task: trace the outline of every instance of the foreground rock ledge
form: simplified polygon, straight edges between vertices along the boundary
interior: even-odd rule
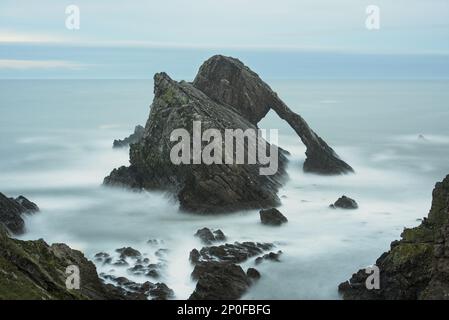
[[[449,175],[441,182],[437,183],[433,191],[433,199],[431,209],[428,215],[417,228],[405,229],[401,236],[402,240],[392,242],[390,251],[383,253],[376,263],[380,271],[380,290],[367,290],[365,284],[368,275],[362,269],[354,274],[349,281],[340,284],[339,291],[345,299],[372,299],[403,300],[428,299],[432,300],[449,299]]]
[[[74,250],[63,244],[54,244],[50,246],[42,240],[30,241],[22,241],[9,238],[6,229],[0,224],[0,300],[12,300],[17,299],[24,300],[33,300],[66,299],[73,300],[84,299],[107,300],[127,299],[120,289],[114,286],[104,284],[99,278],[94,264],[86,259],[81,252]],[[65,270],[70,265],[79,266],[81,283],[80,290],[68,290],[65,285],[66,277]]]

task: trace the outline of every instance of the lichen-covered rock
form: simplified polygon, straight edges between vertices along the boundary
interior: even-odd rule
[[[9,238],[6,230],[0,224],[0,300],[28,299],[37,300],[62,299],[126,299],[119,289],[111,285],[105,285],[99,278],[94,264],[86,259],[81,252],[71,249],[66,244],[54,244],[50,246],[42,240],[30,241],[22,241]],[[66,288],[66,268],[72,265],[78,266],[80,273],[80,290]]]
[[[263,80],[254,72],[237,59],[220,55],[216,55],[207,60],[201,67],[193,83],[194,86],[219,103],[230,106],[255,125],[272,109],[293,128],[307,148],[306,153],[307,158],[304,164],[304,171],[329,175],[353,172],[353,168],[343,161],[339,157],[329,145],[313,131],[302,117],[291,110]]]
[[[214,101],[191,84],[183,81],[179,82],[174,81],[165,73],[155,74],[155,95],[143,138],[137,143],[130,146],[130,166],[114,170],[103,182],[108,185],[127,185],[133,188],[154,189],[169,191],[176,195],[182,209],[202,213],[225,212],[237,210],[276,206],[280,203],[277,192],[284,180],[287,159],[283,152],[275,148],[278,153],[278,170],[271,176],[261,175],[259,169],[266,166],[258,161],[254,164],[175,164],[171,161],[170,152],[176,142],[170,141],[171,133],[176,129],[184,128],[193,137],[193,121],[201,121],[202,132],[208,129],[218,129],[224,138],[224,129],[258,130],[255,126],[232,109]],[[248,144],[244,143],[244,153],[248,154]],[[223,161],[226,156],[223,151]]]
[[[0,224],[6,227],[10,232],[17,234],[22,234],[25,230],[24,221],[21,214],[27,213],[31,213],[39,211],[39,209],[37,205],[26,198],[21,196],[15,199],[6,197],[4,194],[0,193]]]
[[[380,271],[380,289],[368,290],[365,285],[366,280],[368,276],[364,270],[360,270],[347,282],[340,284],[339,290],[344,299],[449,299],[449,175],[441,182],[437,183],[433,192],[433,199],[431,209],[428,215],[417,228],[405,229],[401,236],[402,240],[392,242],[390,250],[382,255],[375,263]]]
[[[143,126],[137,125],[134,130],[134,131],[130,136],[125,138],[122,140],[114,140],[113,145],[114,148],[120,148],[128,146],[135,143],[138,143],[143,136],[145,130]]]
[[[261,210],[259,213],[262,224],[278,226],[284,223],[288,222],[287,218],[278,210],[274,208],[270,208],[272,209]]]

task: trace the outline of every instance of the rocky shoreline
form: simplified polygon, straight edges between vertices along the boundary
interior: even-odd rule
[[[25,232],[25,224],[22,215],[27,214],[31,214],[39,211],[39,207],[34,203],[30,201],[26,198],[24,196],[20,196],[16,198],[7,198],[4,194],[0,193],[0,225],[4,226],[11,232],[15,234],[20,234]]]
[[[449,299],[449,174],[442,182],[438,182],[433,191],[433,198],[431,208],[427,218],[424,218],[422,222],[418,227],[404,230],[399,241],[393,241],[389,251],[381,255],[375,264],[380,269],[380,289],[368,290],[365,284],[368,276],[364,269],[358,271],[347,281],[340,284],[339,291],[345,300],[432,300]]]

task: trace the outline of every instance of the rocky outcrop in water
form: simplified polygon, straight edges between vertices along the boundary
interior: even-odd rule
[[[265,251],[267,251],[274,247],[274,245],[270,243],[242,242],[244,243],[237,242],[233,243],[228,243],[221,245],[217,246],[213,246],[203,247],[199,252],[197,251],[190,255],[197,256],[196,262],[207,261],[225,261],[235,263],[240,263],[252,257],[257,256],[261,254]],[[200,254],[195,254],[197,252]]]
[[[335,203],[330,205],[329,207],[333,209],[337,208],[346,209],[357,209],[358,207],[358,205],[356,201],[344,195],[338,199]]]
[[[164,73],[156,74],[154,78],[154,97],[149,118],[142,138],[130,147],[130,166],[116,169],[104,180],[105,185],[124,186],[140,189],[155,189],[169,191],[175,194],[183,210],[208,213],[215,212],[226,212],[243,209],[265,208],[276,206],[280,203],[277,192],[284,181],[287,159],[283,150],[276,148],[272,152],[278,152],[278,170],[272,175],[261,175],[260,170],[264,166],[258,158],[255,164],[235,164],[203,164],[192,142],[185,152],[194,157],[188,164],[174,165],[170,159],[170,151],[176,142],[170,141],[170,135],[176,129],[185,128],[191,137],[198,131],[193,125],[193,121],[201,121],[201,133],[209,129],[219,129],[223,138],[225,129],[257,130],[257,122],[272,108],[295,129],[307,147],[307,159],[304,165],[306,171],[327,174],[339,174],[353,171],[351,167],[341,160],[329,146],[309,128],[307,124],[301,117],[290,110],[258,76],[237,59],[220,56],[214,56],[203,64],[193,83],[177,82]],[[215,135],[202,142],[202,147],[216,139]],[[242,142],[244,153],[248,154],[249,147],[247,142]],[[236,159],[236,150],[226,153]],[[221,156],[224,162],[226,155],[225,150]],[[192,164],[199,159],[202,164]],[[218,143],[224,146],[224,140]]]
[[[293,128],[307,148],[306,153],[307,158],[304,164],[304,171],[322,174],[340,174],[353,172],[353,168],[343,161],[339,157],[329,145],[313,131],[302,117],[291,110],[265,82],[261,80],[259,76],[240,61],[234,58],[217,55],[206,61],[201,67],[193,83],[194,86],[216,101],[220,103],[231,107],[255,125],[272,109]]]
[[[137,283],[132,281],[125,277],[118,277],[102,273],[104,274],[99,275],[104,279],[112,282],[119,287],[122,294],[131,300],[167,300],[174,297],[174,291],[167,286],[166,284],[162,283],[154,283],[147,281],[143,283]]]
[[[190,296],[189,300],[232,300],[239,299],[247,290],[250,286],[251,280],[240,266],[232,263],[227,263],[212,261],[207,262],[203,262],[196,265],[192,273],[192,277],[194,280],[198,280],[195,290]]]
[[[229,243],[218,246],[203,247],[200,251],[193,249],[190,254],[190,260],[195,266],[192,274],[192,278],[197,281],[196,287],[190,298],[193,300],[215,300],[238,299],[247,291],[251,284],[261,276],[259,272],[253,268],[248,268],[247,273],[237,264],[244,262],[250,258],[258,256],[274,247],[274,244],[266,243],[244,242],[242,243],[236,242],[232,244]]]
[[[287,218],[278,210],[274,208],[270,208],[272,209],[261,210],[259,213],[262,224],[277,226],[278,226],[284,223],[288,222]]]
[[[224,234],[220,229],[212,231],[208,228],[203,228],[198,230],[195,234],[196,237],[200,238],[203,243],[209,245],[215,242],[225,241],[226,240],[226,236]]]
[[[402,240],[392,242],[390,250],[380,256],[375,265],[380,269],[380,289],[368,290],[365,285],[366,280],[369,275],[364,270],[360,270],[352,276],[349,281],[340,284],[339,291],[345,299],[386,299],[390,300],[429,299],[449,299],[449,175],[441,182],[437,183],[433,191],[433,199],[431,208],[427,218],[423,219],[422,223],[418,227],[404,230],[401,236]]]
[[[18,234],[23,233],[25,229],[24,222],[22,215],[28,213],[33,213],[39,211],[38,206],[24,197],[20,196],[15,199],[7,197],[0,192],[0,225],[4,225],[7,229],[13,233]]]
[[[81,252],[74,250],[63,244],[54,244],[50,246],[42,240],[30,241],[22,241],[9,238],[6,229],[0,225],[0,300],[26,299],[37,300],[62,299],[127,299],[116,286],[104,284],[97,275],[95,265],[86,259]],[[69,290],[66,286],[66,268],[71,265],[79,266],[81,284],[79,290]]]
[[[139,125],[137,125],[134,130],[134,131],[130,136],[125,138],[122,140],[114,140],[113,145],[114,148],[120,148],[128,146],[132,144],[137,143],[141,140],[145,131],[145,128]]]
[[[280,203],[277,192],[283,182],[287,160],[284,153],[275,148],[273,152],[279,152],[278,169],[274,175],[260,175],[260,168],[266,167],[259,162],[255,164],[199,164],[193,165],[185,164],[175,165],[170,158],[170,152],[174,144],[170,139],[170,135],[175,129],[184,128],[193,137],[193,121],[201,121],[202,131],[209,129],[218,129],[224,135],[224,129],[258,130],[255,126],[228,106],[221,105],[214,101],[192,85],[186,82],[176,82],[164,73],[155,74],[155,95],[149,119],[146,125],[144,137],[139,143],[131,145],[130,152],[130,167],[123,167],[113,171],[104,181],[106,185],[125,185],[137,188],[165,190],[175,193],[183,210],[208,213],[213,212],[226,212],[235,210],[275,206]],[[248,143],[244,146],[244,153],[248,155]],[[232,155],[235,159],[235,149]]]

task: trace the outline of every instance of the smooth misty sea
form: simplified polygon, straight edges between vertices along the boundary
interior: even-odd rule
[[[388,250],[390,242],[398,238],[404,227],[417,226],[430,209],[432,186],[449,173],[449,81],[445,80],[303,80],[267,81],[285,102],[308,121],[310,126],[336,150],[338,154],[356,170],[356,175],[331,177],[303,174],[302,169],[305,149],[294,132],[271,112],[262,121],[259,127],[280,129],[279,145],[290,151],[289,181],[279,194],[283,203],[279,210],[289,218],[289,223],[279,228],[262,226],[257,210],[212,216],[193,215],[179,212],[177,203],[166,195],[156,192],[139,193],[102,187],[103,178],[114,168],[128,163],[128,149],[112,150],[112,140],[128,136],[137,124],[145,125],[153,95],[152,80],[0,80],[0,192],[10,196],[24,195],[39,205],[41,212],[26,218],[27,231],[20,239],[44,239],[49,243],[62,242],[83,251],[90,260],[99,251],[113,253],[116,248],[131,246],[140,250],[154,263],[162,262],[166,265],[159,280],[128,274],[125,267],[97,264],[99,272],[125,276],[136,281],[162,281],[175,290],[176,298],[187,299],[196,284],[190,280],[191,266],[188,259],[190,250],[202,246],[193,235],[201,227],[221,228],[230,242],[241,241],[275,242],[278,250],[282,250],[281,262],[264,262],[257,267],[263,276],[243,298],[254,299],[338,299],[337,286],[360,268],[373,264],[382,252]],[[359,202],[359,209],[354,211],[332,210],[327,207],[344,193]],[[159,248],[168,249],[165,256],[154,255]],[[160,239],[157,244],[146,243],[151,239]],[[251,258],[244,266],[254,265]]]

